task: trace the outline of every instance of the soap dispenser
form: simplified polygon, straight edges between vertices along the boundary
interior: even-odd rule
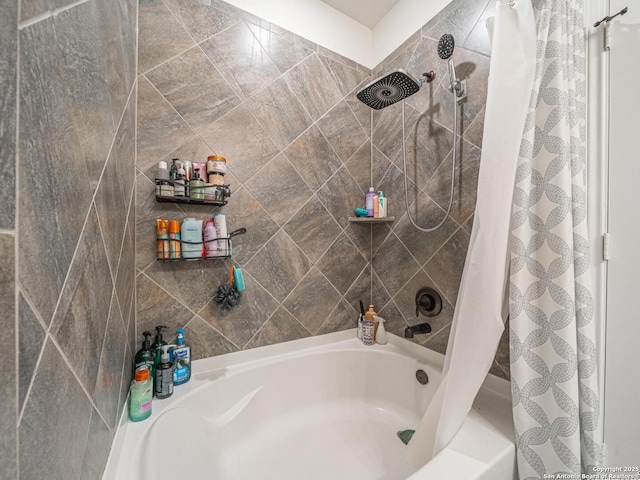
[[[161,352],[161,362],[157,365],[155,373],[155,382],[154,389],[155,397],[159,399],[164,399],[170,397],[173,393],[173,364],[169,358],[169,349],[176,346],[166,344],[161,346],[160,350]]]
[[[375,343],[375,321],[374,319],[377,314],[374,310],[374,306],[370,305],[368,310],[369,311],[365,312],[363,326],[363,341],[364,345],[370,346]]]
[[[177,332],[176,346],[173,350],[173,358],[174,364],[173,377],[174,385],[180,385],[189,381],[191,376],[191,347],[185,343],[184,336],[185,333],[183,329],[178,329]]]
[[[155,352],[151,350],[150,342],[149,338],[153,335],[148,330],[143,333],[144,338],[141,349],[136,353],[134,363],[134,372],[145,369],[149,370],[151,378],[153,379],[154,370],[155,364]]]
[[[157,367],[161,360],[161,351],[160,349],[162,346],[167,344],[167,342],[163,340],[162,330],[168,328],[163,325],[155,326],[156,334],[154,342],[151,346],[151,351],[154,358],[154,365]],[[154,379],[155,382],[155,376]]]

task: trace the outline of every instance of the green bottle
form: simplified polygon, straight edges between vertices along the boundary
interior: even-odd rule
[[[150,378],[154,379],[155,363],[155,355],[151,348],[149,338],[153,335],[148,331],[143,332],[144,339],[142,343],[142,348],[136,353],[134,361],[134,373],[140,370],[146,369],[150,371]]]
[[[153,344],[151,345],[150,349],[154,357],[154,366],[157,367],[161,362],[161,358],[162,352],[161,347],[167,344],[167,342],[163,340],[162,330],[168,327],[160,325],[155,327],[156,333],[155,340]]]

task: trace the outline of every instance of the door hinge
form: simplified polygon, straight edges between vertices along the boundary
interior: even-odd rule
[[[610,235],[607,231],[606,233],[603,233],[602,238],[603,239],[602,246],[602,250],[603,260],[607,262],[610,258]]]

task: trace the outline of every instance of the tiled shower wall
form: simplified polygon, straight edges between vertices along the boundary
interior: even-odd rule
[[[453,121],[453,96],[448,88],[450,83],[446,63],[437,56],[437,42],[444,33],[451,33],[457,42],[453,57],[458,78],[466,81],[468,94],[458,107],[458,135],[455,168],[455,184],[452,210],[441,228],[433,232],[421,232],[411,225],[405,204],[402,135],[402,104],[397,104],[377,112],[373,121],[374,164],[377,174],[377,186],[389,196],[391,209],[396,217],[394,224],[374,226],[373,242],[372,279],[373,295],[377,302],[384,305],[382,316],[388,320],[392,330],[400,334],[406,323],[413,324],[425,321],[425,317],[416,318],[414,294],[422,287],[433,287],[442,295],[443,313],[429,320],[433,329],[429,335],[417,335],[415,341],[441,353],[445,352],[472,225],[475,206],[490,58],[490,45],[485,20],[495,12],[495,0],[454,0],[378,66],[373,72],[378,75],[399,67],[417,75],[430,70],[436,71],[436,80],[406,100],[406,163],[410,215],[420,227],[427,228],[438,224],[445,216],[448,205],[452,171]],[[509,376],[509,356],[508,333],[506,329],[490,373],[506,378]]]
[[[358,278],[369,278],[370,227],[351,226],[347,219],[362,202],[369,180],[370,110],[355,99],[354,89],[369,78],[371,71],[224,3],[193,0],[142,0],[140,4],[137,188],[137,333],[162,323],[175,332],[176,327],[186,325],[186,335],[197,358],[353,327],[359,296],[353,293]],[[246,286],[240,306],[223,313],[212,299],[218,285],[226,283],[231,261],[203,261],[166,264],[155,261],[155,220],[159,217],[182,219],[190,215],[203,220],[212,215],[214,208],[156,203],[153,180],[158,160],[178,159],[204,162],[213,152],[227,157],[232,194],[227,205],[219,210],[226,214],[228,231],[246,226],[247,234],[235,238],[232,263],[243,268]]]
[[[0,47],[3,53],[0,63],[0,166],[3,177],[0,216],[0,305],[4,343],[0,353],[3,369],[0,457],[0,476],[4,479],[100,479],[128,389],[135,326],[133,174],[135,153],[135,81],[137,4],[129,0],[107,2],[102,0],[72,1],[7,0],[0,2]]]
[[[372,301],[389,321],[389,329],[397,334],[416,321],[414,294],[420,286],[433,286],[443,293],[444,312],[432,321],[435,333],[415,340],[443,352],[473,218],[489,60],[484,20],[491,10],[487,0],[467,2],[456,0],[373,71],[218,0],[142,0],[140,6],[137,186],[137,333],[162,323],[172,330],[184,325],[197,358],[354,327],[358,300]],[[214,208],[155,203],[153,182],[157,161],[175,158],[203,162],[212,153],[227,156],[232,196],[223,210],[230,230],[245,226],[249,232],[235,241],[233,264],[243,268],[247,285],[241,305],[229,312],[222,312],[212,299],[218,285],[226,282],[230,262],[212,261],[169,264],[155,262],[155,218],[211,217]],[[455,52],[459,75],[467,80],[471,92],[461,111],[464,135],[456,168],[457,181],[454,208],[443,228],[433,234],[420,234],[409,226],[403,203],[400,105],[375,114],[355,98],[355,91],[380,71],[400,66],[417,75],[434,68],[439,76],[407,102],[410,198],[418,198],[417,219],[422,224],[436,220],[448,195],[452,138],[451,98],[446,90],[446,63],[437,57],[436,46],[440,34],[451,30],[462,47]],[[390,196],[390,214],[397,217],[392,227],[349,224],[347,219],[361,204],[373,174],[373,184]],[[505,375],[496,362],[494,374]],[[370,173],[370,155],[375,163]]]

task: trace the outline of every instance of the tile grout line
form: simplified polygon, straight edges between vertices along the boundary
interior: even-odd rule
[[[89,0],[78,0],[74,2],[59,8],[53,9],[41,14],[36,15],[29,19],[22,22],[18,21],[18,31],[25,29],[35,24],[48,19],[49,18],[54,17],[66,11],[83,4],[89,2]]]
[[[14,410],[15,418],[15,461],[17,478],[20,478],[20,431],[19,427],[21,416],[19,387],[20,377],[20,344],[19,340],[20,328],[19,301],[20,288],[19,275],[20,268],[19,256],[20,210],[19,206],[20,158],[20,91],[21,77],[20,72],[21,64],[20,60],[21,52],[20,31],[18,27],[22,11],[22,2],[18,1],[16,15],[16,72],[15,101],[16,105],[15,120],[15,150],[14,165],[15,179],[14,190],[15,194],[14,217],[14,295],[15,363],[15,406]],[[25,404],[28,397],[25,393]]]

